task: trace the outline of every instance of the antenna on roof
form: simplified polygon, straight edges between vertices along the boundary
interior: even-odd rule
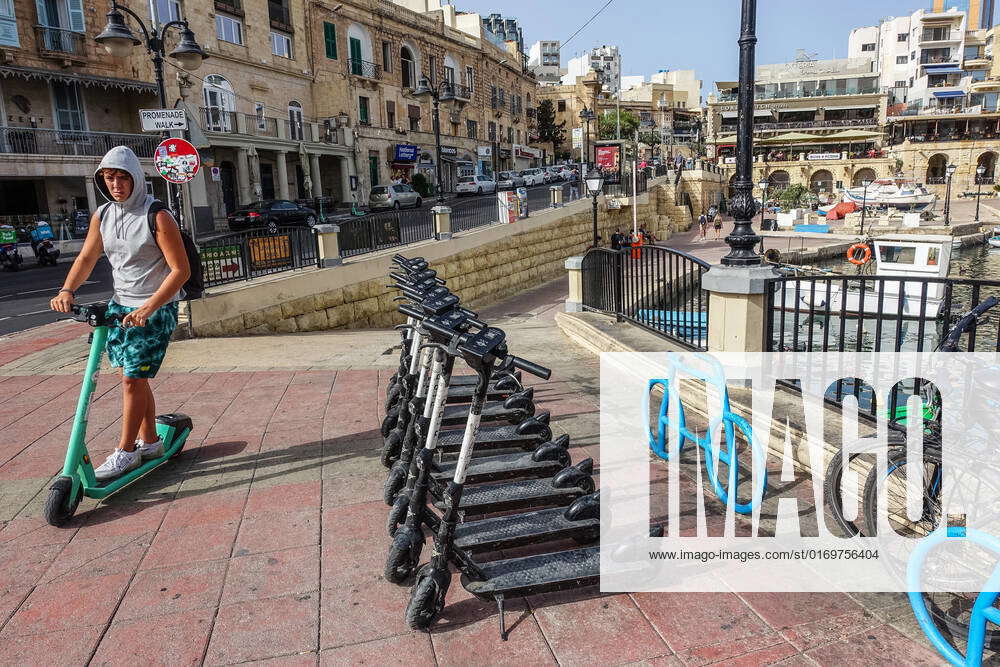
[[[804,62],[815,61],[819,53],[810,53],[803,49],[797,49],[796,51],[795,62]]]

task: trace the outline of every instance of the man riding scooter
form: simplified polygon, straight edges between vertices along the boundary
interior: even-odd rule
[[[146,183],[139,160],[131,149],[118,145],[105,155],[95,173],[94,182],[108,201],[92,214],[86,239],[58,294],[50,302],[52,309],[64,313],[72,312],[76,289],[88,279],[102,253],[107,255],[113,270],[114,295],[106,310],[109,318],[121,317],[121,325],[111,328],[107,341],[107,350],[111,365],[122,369],[123,404],[122,431],[117,449],[94,472],[98,481],[113,479],[139,467],[143,460],[163,456],[163,443],[157,434],[155,404],[149,381],[158,371],[177,321],[178,301],[184,296],[182,287],[191,273],[178,225],[168,210],[157,211],[154,226],[147,213],[156,200],[147,193]]]

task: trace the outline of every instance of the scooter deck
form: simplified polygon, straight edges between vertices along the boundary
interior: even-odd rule
[[[490,427],[482,427],[476,430],[475,445],[477,449],[504,447],[509,448],[521,447],[533,449],[550,438],[549,434],[544,433],[536,434],[519,434],[516,426],[510,424]],[[439,433],[436,446],[437,450],[447,453],[458,451],[462,444],[464,429],[444,430]],[[548,413],[542,413],[535,416],[536,419]]]
[[[562,488],[554,487],[550,478],[511,481],[468,487],[464,489],[459,506],[460,510],[470,515],[474,515],[518,509],[542,507],[556,505],[567,505],[577,498],[588,493],[587,489],[577,486]],[[442,501],[435,499],[434,506],[440,510],[444,509]]]
[[[466,477],[466,484],[475,484],[517,478],[534,478],[551,477],[564,467],[559,461],[533,461],[533,451],[520,451],[515,453],[490,456],[472,460],[467,468]],[[435,471],[431,473],[432,479],[440,483],[446,483],[453,478],[457,461],[438,463]]]
[[[565,518],[565,507],[557,507],[461,523],[456,526],[454,546],[469,552],[483,552],[528,545],[541,542],[575,537],[597,539],[599,535],[600,518],[572,520]]]
[[[446,405],[443,411],[441,423],[446,426],[464,425],[468,418],[470,406],[467,404],[456,404],[454,405]],[[506,421],[520,411],[516,411],[505,408],[503,402],[492,402],[485,405],[480,418],[482,422],[501,421]]]
[[[478,381],[478,376],[473,374],[467,374],[463,375],[455,374],[451,376],[450,387],[463,386],[475,386]],[[520,370],[506,371],[492,374],[491,383],[509,375],[513,375],[520,383],[522,379],[522,374]]]
[[[600,577],[600,549],[597,545],[577,549],[477,564],[485,576],[483,581],[470,580],[466,575],[462,577],[463,586],[472,594],[482,599],[491,600],[498,595],[506,597],[555,591],[597,584]]]

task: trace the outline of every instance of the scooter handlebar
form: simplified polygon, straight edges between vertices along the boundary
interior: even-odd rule
[[[441,325],[429,318],[422,321],[422,326],[431,332],[436,333],[444,337],[449,337],[454,336],[457,332],[447,327]]]
[[[552,370],[514,355],[509,356],[510,365],[531,374],[544,380],[549,380]]]

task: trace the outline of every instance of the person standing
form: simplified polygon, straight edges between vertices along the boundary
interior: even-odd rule
[[[715,235],[716,240],[719,240],[723,224],[722,217],[720,213],[716,213],[713,219],[713,224],[715,231],[716,237]]]
[[[570,187],[570,202],[579,199],[579,172],[575,167],[571,173],[569,181]]]
[[[120,440],[116,449],[94,472],[98,481],[113,479],[138,467],[143,460],[163,456],[163,443],[156,431],[156,404],[148,381],[157,374],[177,322],[178,302],[184,295],[183,286],[190,276],[191,271],[178,225],[167,209],[155,213],[155,227],[149,220],[150,207],[157,200],[147,194],[147,184],[138,158],[129,147],[117,146],[106,153],[94,175],[95,185],[109,202],[93,213],[85,241],[60,290],[50,302],[52,310],[65,313],[72,312],[76,289],[88,279],[102,253],[106,255],[112,267],[114,294],[107,311],[109,317],[120,318],[120,325],[110,328],[106,349],[112,366],[121,368],[123,399]]]
[[[700,240],[706,240],[707,236],[708,218],[703,210],[698,218],[698,222],[700,230]]]
[[[620,231],[620,229],[616,229],[611,238],[611,249],[616,251],[621,249],[623,236]]]

